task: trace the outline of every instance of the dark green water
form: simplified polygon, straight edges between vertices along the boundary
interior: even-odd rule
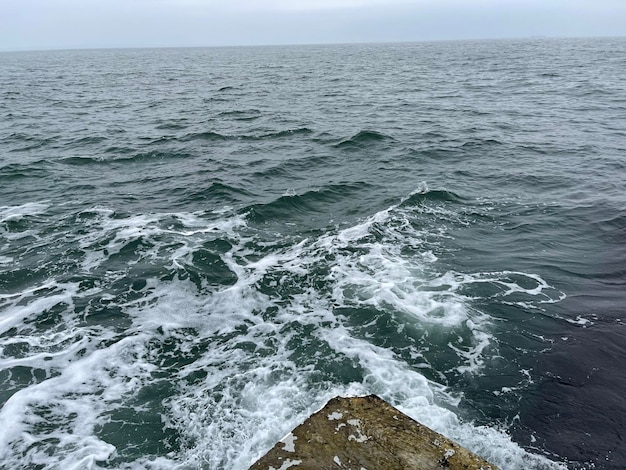
[[[626,39],[573,39],[404,44],[208,49],[116,50],[0,54],[0,463],[2,469],[244,469],[307,416],[337,394],[378,394],[405,412],[506,469],[617,469],[626,467],[625,337],[626,231]]]

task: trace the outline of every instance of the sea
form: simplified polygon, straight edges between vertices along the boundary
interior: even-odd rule
[[[333,396],[378,395],[412,417],[504,469],[626,469],[626,38],[538,39],[335,45],[5,52],[0,55],[0,469],[244,470]]]

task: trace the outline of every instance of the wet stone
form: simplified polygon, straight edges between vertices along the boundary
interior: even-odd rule
[[[253,465],[250,470],[328,470],[332,469],[355,470],[404,470],[408,469],[431,470],[497,470],[496,466],[490,464],[473,453],[407,416],[377,396],[372,395],[364,397],[343,398],[338,397],[329,401],[325,407],[310,417],[279,442],[264,456]]]

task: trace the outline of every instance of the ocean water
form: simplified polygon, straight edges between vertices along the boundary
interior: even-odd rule
[[[626,38],[196,49],[106,50],[1,53],[0,61],[0,469],[246,469],[274,443],[335,395],[377,394],[406,413],[506,469],[617,469],[626,467],[626,312]]]

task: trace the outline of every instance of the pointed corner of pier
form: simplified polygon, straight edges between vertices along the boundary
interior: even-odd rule
[[[319,411],[315,413],[274,446],[268,453],[251,466],[249,470],[340,470],[397,470],[408,469],[431,470],[498,470],[494,466],[465,448],[407,416],[377,396],[371,395],[363,397],[334,397]]]

